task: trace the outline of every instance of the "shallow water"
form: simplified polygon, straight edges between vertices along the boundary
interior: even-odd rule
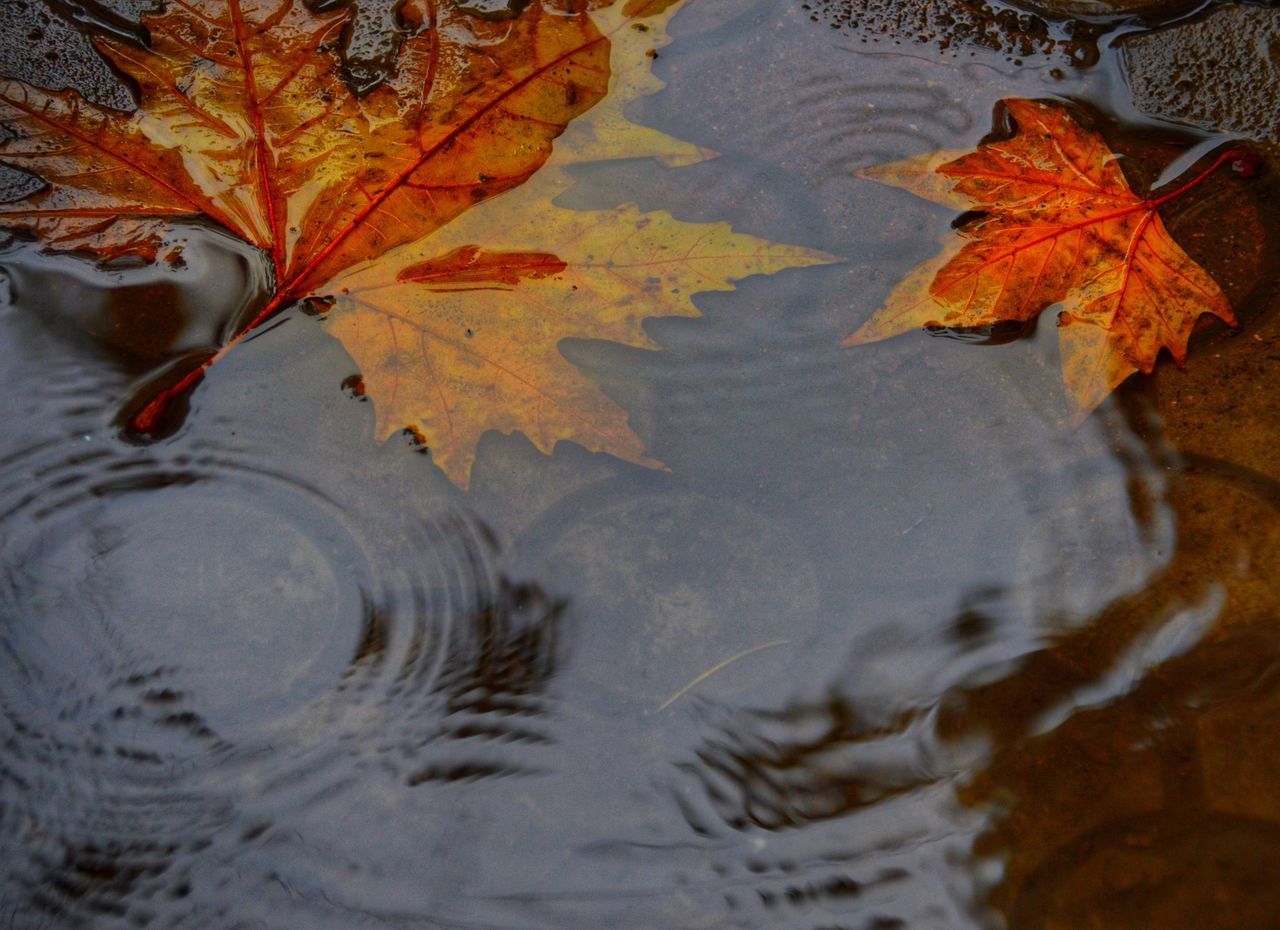
[[[12,927],[352,928],[361,927],[1119,930],[1190,925],[1257,930],[1275,926],[1280,825],[1280,513],[1280,319],[1274,271],[1280,12],[1265,4],[1023,2],[993,18],[957,0],[688,0],[654,69],[669,85],[629,115],[722,155],[678,170],[640,159],[579,170],[570,206],[638,204],[837,254],[844,263],[744,281],[736,292],[698,297],[703,318],[649,321],[659,353],[579,340],[562,349],[625,407],[663,473],[563,444],[544,456],[519,434],[483,438],[469,492],[458,491],[411,440],[374,443],[374,406],[350,388],[356,365],[310,314],[291,309],[213,366],[172,437],[144,444],[120,432],[119,417],[167,371],[226,339],[251,312],[268,267],[253,249],[195,222],[182,227],[182,265],[104,268],[15,240],[0,255],[7,287],[0,324],[0,841],[2,918]],[[1248,183],[1216,177],[1168,217],[1174,233],[1229,291],[1243,327],[1199,332],[1187,367],[1132,380],[1077,430],[1066,422],[1051,324],[988,345],[921,334],[850,350],[837,346],[951,227],[953,213],[854,176],[857,168],[938,148],[969,148],[990,131],[997,101],[1008,96],[1075,99],[1132,155],[1125,167],[1142,186],[1173,178],[1224,142],[1246,140],[1273,169]],[[69,82],[103,80],[91,66]]]

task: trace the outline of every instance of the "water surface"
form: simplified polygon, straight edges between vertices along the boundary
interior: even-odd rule
[[[849,351],[837,345],[950,230],[953,214],[854,176],[857,168],[938,148],[970,148],[989,132],[1001,97],[1070,98],[1099,121],[1140,186],[1171,177],[1222,144],[1243,141],[1274,160],[1280,13],[1265,4],[1020,2],[991,18],[967,2],[689,0],[654,68],[668,88],[634,107],[631,117],[722,154],[678,171],[642,159],[580,170],[570,206],[638,205],[840,255],[844,263],[745,281],[735,293],[699,296],[703,318],[649,321],[657,353],[580,340],[562,349],[624,406],[663,473],[563,444],[544,456],[519,434],[484,437],[469,492],[455,489],[412,441],[373,442],[373,405],[349,389],[356,366],[312,316],[292,309],[213,368],[172,437],[143,445],[120,432],[119,413],[164,370],[224,339],[245,318],[267,267],[254,250],[196,222],[185,226],[182,266],[104,268],[15,240],[0,255],[8,293],[0,317],[0,853],[6,926],[241,928],[756,928],[772,930],[1078,930],[1194,926],[1273,928],[1280,850],[1279,371],[1274,184],[1215,180],[1168,218],[1176,236],[1228,289],[1243,328],[1205,327],[1187,365],[1130,382],[1077,430],[1068,424],[1049,322],[995,345],[919,334]],[[43,23],[32,43],[104,27],[21,7]],[[25,75],[118,94],[89,58],[88,70]]]

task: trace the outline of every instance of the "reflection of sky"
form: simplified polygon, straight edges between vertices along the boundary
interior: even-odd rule
[[[1007,75],[1003,58],[935,61],[918,48],[864,54],[780,4],[722,0],[714,13],[692,7],[659,62],[670,89],[635,114],[724,155],[678,172],[638,163],[584,171],[577,201],[628,197],[846,256],[846,265],[746,282],[737,293],[700,299],[704,319],[651,322],[659,354],[581,343],[565,350],[609,387],[670,473],[649,473],[567,446],[541,457],[520,437],[487,436],[466,498],[407,445],[372,446],[372,410],[339,392],[352,363],[308,318],[294,313],[211,373],[185,431],[150,451],[116,446],[105,421],[150,351],[102,337],[120,307],[86,311],[114,280],[153,284],[149,270],[42,277],[29,257],[15,273],[18,306],[0,312],[10,354],[0,378],[14,406],[0,417],[8,508],[40,527],[24,490],[66,488],[71,515],[87,500],[109,540],[10,535],[4,552],[65,578],[57,604],[20,602],[25,577],[10,563],[4,659],[28,672],[0,689],[10,719],[40,719],[49,740],[26,736],[1,785],[9,856],[26,856],[17,882],[56,903],[70,880],[127,909],[179,916],[183,926],[748,927],[967,927],[1009,848],[1031,849],[1007,874],[1033,875],[1108,776],[1119,780],[1096,807],[1114,820],[1164,808],[1167,777],[1159,769],[1175,744],[1202,762],[1204,789],[1240,817],[1280,819],[1266,747],[1240,757],[1254,790],[1228,775],[1250,687],[1274,704],[1271,638],[1219,629],[1266,599],[1257,569],[1274,521],[1252,492],[1212,476],[1171,482],[1175,454],[1199,435],[1144,414],[1145,394],[1069,433],[1062,428],[1057,375],[1043,337],[986,348],[918,336],[846,353],[834,348],[948,227],[944,213],[850,174],[870,160],[975,141],[1000,95],[1045,93],[1041,74]],[[187,300],[190,319],[169,348],[198,344],[240,305]],[[197,233],[179,282],[247,259]],[[103,594],[91,640],[67,601]],[[1239,518],[1243,542],[1222,545],[1214,507]],[[16,618],[56,618],[57,637],[18,628]],[[1195,699],[1215,703],[1196,741]],[[1256,673],[1247,686],[1221,672],[1233,662]],[[96,887],[84,877],[106,861],[117,873]],[[727,659],[765,644],[687,690],[683,688]],[[1150,389],[1157,410],[1171,389],[1167,380]],[[312,673],[335,679],[321,698]]]

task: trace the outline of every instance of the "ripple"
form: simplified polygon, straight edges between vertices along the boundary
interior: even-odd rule
[[[21,828],[7,833],[6,858],[30,910],[74,922],[91,915],[122,917],[133,910],[132,900],[177,893],[188,881],[182,862],[234,817],[234,804],[204,777],[241,739],[321,688],[340,671],[348,645],[331,635],[346,604],[325,564],[337,554],[304,537],[287,495],[270,494],[282,506],[266,509],[260,487],[282,483],[209,456],[160,462],[111,448],[47,441],[0,461],[0,563],[6,567],[0,593],[0,709],[6,722],[5,809]],[[245,544],[255,535],[285,545],[289,555],[259,562],[260,549]],[[266,612],[288,624],[267,635]]]
[[[69,452],[58,442],[37,447],[2,463],[7,491],[0,499],[0,520],[6,532],[0,555],[10,572],[1,593],[10,648],[20,652],[33,675],[56,695],[66,690],[91,689],[142,671],[178,697],[194,701],[225,730],[235,731],[244,724],[257,726],[290,703],[279,689],[296,696],[313,692],[340,670],[351,645],[339,642],[330,650],[340,618],[357,610],[354,587],[337,577],[336,566],[350,566],[359,559],[359,549],[335,527],[319,525],[334,508],[319,492],[248,465],[210,455],[178,455],[167,463],[92,443]],[[275,613],[273,628],[284,635],[269,635],[261,611],[265,604]]]
[[[790,708],[782,712],[749,714],[725,724],[719,735],[708,738],[696,752],[697,762],[686,768],[701,784],[717,819],[732,830],[760,829],[771,831],[794,829],[848,815],[937,780],[924,764],[920,743],[921,734],[909,715],[877,721],[844,700],[834,698],[827,704]],[[704,824],[697,827],[699,833],[712,829]]]
[[[835,70],[808,75],[799,83],[794,101],[788,110],[792,119],[778,131],[780,135],[792,135],[804,124],[807,138],[826,158],[820,173],[827,178],[845,178],[857,169],[900,158],[904,151],[924,151],[943,148],[974,128],[976,119],[956,98],[954,85],[864,80],[851,80],[847,71]]]
[[[186,914],[213,892],[192,878],[232,870],[244,844],[263,844],[316,799],[340,794],[371,770],[390,774],[405,787],[530,774],[538,769],[529,759],[552,742],[539,720],[557,664],[560,605],[533,586],[513,584],[500,574],[488,534],[454,513],[365,514],[332,489],[274,469],[252,444],[202,443],[146,451],[77,436],[35,443],[0,460],[0,709],[5,745],[0,764],[5,859],[13,865],[4,897],[72,927],[99,917],[136,921],[158,911]]]
[[[380,448],[351,439],[367,414],[335,391],[343,360],[313,326],[283,326],[244,346],[264,383],[233,371],[234,386],[213,376],[200,402],[205,412],[171,439],[142,448],[120,442],[111,424],[117,399],[161,360],[207,343],[242,311],[252,286],[209,288],[210,280],[251,277],[256,266],[241,248],[195,229],[176,268],[105,268],[15,247],[2,253],[13,304],[0,310],[13,362],[0,373],[12,411],[0,426],[0,849],[7,866],[0,888],[18,926],[172,926],[226,928],[272,917],[262,889],[280,889],[310,871],[329,811],[348,817],[377,797],[417,798],[472,782],[504,783],[548,771],[556,762],[551,687],[561,662],[563,601],[506,577],[490,532],[467,516],[425,459],[394,443]],[[336,863],[353,870],[350,834],[342,832],[319,869],[329,877],[299,893],[292,906],[316,930],[334,917],[325,889]]]

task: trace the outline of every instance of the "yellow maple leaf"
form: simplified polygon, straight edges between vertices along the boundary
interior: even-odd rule
[[[466,488],[479,436],[488,430],[521,431],[543,452],[564,439],[644,465],[656,466],[627,424],[626,413],[562,355],[558,344],[565,338],[601,339],[655,349],[640,325],[646,317],[699,315],[691,297],[702,292],[731,290],[741,278],[834,261],[833,257],[801,247],[776,244],[733,232],[726,223],[683,223],[666,212],[644,213],[628,203],[606,211],[570,211],[552,202],[573,184],[564,168],[589,161],[649,156],[671,165],[691,164],[713,154],[625,119],[625,104],[663,87],[649,72],[650,52],[667,44],[666,26],[680,2],[641,16],[636,3],[594,11],[599,30],[612,39],[612,78],[607,98],[568,127],[546,165],[521,187],[480,205],[425,239],[350,270],[331,282],[338,299],[326,315],[326,325],[354,357],[376,410],[378,437],[384,439],[408,427],[422,439],[435,462],[458,484]]]
[[[560,353],[558,344],[565,338],[603,339],[640,347],[654,347],[640,326],[644,319],[657,316],[697,316],[691,297],[700,292],[731,290],[735,279],[829,261],[827,257],[799,247],[779,245],[732,232],[728,225],[679,222],[666,212],[642,213],[632,204],[605,211],[572,211],[549,205],[549,200],[572,182],[546,168],[533,182],[466,215],[423,243],[403,249],[336,282],[343,292],[327,315],[327,327],[352,353],[377,410],[377,435],[382,439],[408,426],[421,435],[435,462],[465,488],[479,437],[487,429],[520,430],[545,452],[562,438],[642,464],[654,465],[627,424],[626,414]]]
[[[392,76],[359,97],[343,82],[335,41],[351,21],[347,9],[310,9],[292,0],[172,0],[144,21],[153,39],[146,50],[103,38],[97,45],[139,87],[141,104],[132,114],[95,107],[70,92],[48,92],[14,81],[0,82],[0,115],[11,130],[0,140],[0,160],[40,175],[46,186],[0,208],[0,223],[35,234],[47,247],[92,252],[99,257],[152,254],[173,217],[203,214],[262,250],[270,258],[274,288],[251,325],[133,418],[135,427],[153,429],[170,398],[193,387],[206,369],[255,327],[297,300],[336,298],[328,325],[359,361],[383,437],[400,428],[417,429],[449,476],[465,486],[478,436],[486,429],[524,430],[544,450],[562,438],[651,465],[620,410],[559,355],[557,344],[569,336],[646,344],[638,323],[646,316],[693,314],[692,293],[729,288],[740,277],[828,260],[805,249],[769,245],[718,225],[700,226],[626,208],[586,214],[553,206],[571,164],[647,156],[674,167],[698,162],[715,154],[627,120],[626,105],[663,87],[649,67],[682,0],[533,0],[498,22],[436,0],[406,0],[400,13],[410,26]]]

